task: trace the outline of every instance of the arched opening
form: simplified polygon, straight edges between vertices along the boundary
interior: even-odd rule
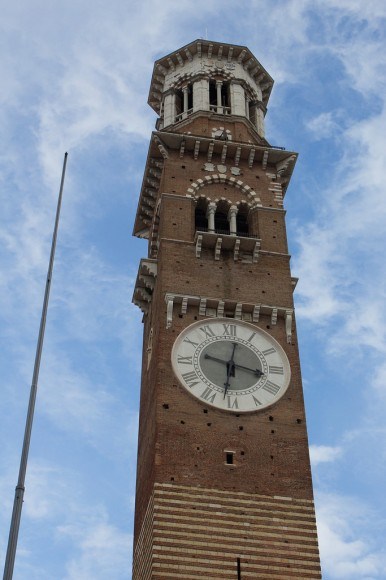
[[[222,114],[230,114],[231,110],[230,87],[230,83],[221,81],[211,80],[209,82],[209,102],[210,110],[217,113]]]
[[[176,122],[184,118],[188,115],[192,113],[193,109],[193,93],[191,85],[187,85],[184,89],[179,89],[175,91],[175,110]]]
[[[231,103],[230,102],[230,84],[228,81],[227,83],[223,83],[221,89],[221,99],[222,103],[221,103],[223,107],[230,108]]]
[[[236,218],[237,234],[241,236],[249,236],[249,228],[248,219],[249,207],[244,204],[240,204]]]
[[[193,108],[193,92],[192,87],[190,84],[188,87],[188,111],[186,112],[191,112],[191,111]]]
[[[215,217],[215,229],[216,233],[225,234],[230,234],[230,225],[228,220],[228,216],[229,206],[226,202],[220,201],[216,208]]]
[[[178,117],[182,114],[183,110],[183,95],[182,90],[177,90],[175,93],[175,108],[176,120],[178,120]]]
[[[197,202],[195,210],[195,229],[201,231],[207,231],[208,227],[208,223],[206,215],[207,207],[207,200],[204,198],[200,198]]]
[[[216,83],[214,80],[210,80],[209,83],[209,102],[211,110],[216,110],[217,108],[217,98]]]
[[[255,125],[257,125],[257,106],[255,101],[249,101],[248,106],[248,116],[251,122]]]

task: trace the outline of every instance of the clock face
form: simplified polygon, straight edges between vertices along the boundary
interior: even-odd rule
[[[238,413],[255,411],[268,407],[280,399],[287,389],[290,379],[290,368],[287,356],[280,344],[266,332],[255,326],[245,322],[227,318],[217,318],[196,322],[185,329],[176,340],[172,352],[172,361],[173,369],[181,384],[194,396],[204,403],[221,409]]]

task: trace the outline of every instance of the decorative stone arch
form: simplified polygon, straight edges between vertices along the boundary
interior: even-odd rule
[[[234,187],[240,190],[242,194],[246,197],[252,208],[262,205],[260,197],[253,189],[242,181],[234,177],[228,177],[223,174],[206,175],[203,179],[200,178],[191,184],[187,191],[187,196],[197,199],[199,196],[199,191],[204,187],[217,183],[226,184]]]

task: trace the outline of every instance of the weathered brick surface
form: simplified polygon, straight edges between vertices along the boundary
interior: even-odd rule
[[[133,580],[145,580],[156,578],[235,578],[238,559],[243,578],[288,579],[299,578],[320,579],[320,570],[313,501],[297,500],[286,497],[277,497],[200,487],[157,483],[154,488],[136,549]],[[153,550],[148,550],[151,541]]]
[[[185,133],[189,132],[193,134],[211,138],[213,129],[223,128],[229,130],[234,141],[247,143],[252,142],[265,145],[266,141],[260,138],[252,125],[247,120],[240,117],[236,118],[217,114],[204,111],[200,111],[173,126],[173,128],[165,128],[165,131],[174,131],[180,133]]]

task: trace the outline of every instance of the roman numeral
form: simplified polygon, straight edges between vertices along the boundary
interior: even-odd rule
[[[278,374],[282,375],[284,374],[284,370],[283,367],[279,366],[269,366],[269,373],[272,374]]]
[[[228,395],[227,396],[227,405],[228,409],[238,409],[238,401],[236,396],[232,401],[232,397]]]
[[[185,338],[183,342],[189,343],[190,344],[195,347],[198,346],[199,343],[197,343],[193,341],[188,338]]]
[[[200,383],[196,374],[194,371],[190,371],[192,372],[184,373],[183,372],[182,377],[184,380],[188,385],[191,388]]]
[[[266,356],[272,354],[273,354],[277,351],[273,348],[270,348],[264,351],[263,352],[264,355]]]
[[[223,336],[225,335],[232,336],[236,337],[236,325],[232,324],[223,324],[224,329]]]
[[[256,334],[256,332],[254,332],[254,334],[253,332],[249,338],[248,337],[248,342],[251,342]]]
[[[262,388],[266,391],[274,395],[276,395],[280,389],[280,386],[276,385],[277,384],[270,382],[272,381],[267,381],[265,385]]]
[[[177,362],[180,364],[188,364],[192,365],[193,364],[192,360],[192,356],[184,356],[178,355],[178,357]]]
[[[206,401],[213,404],[216,396],[216,394],[213,390],[208,387],[207,387],[200,396],[200,397]]]
[[[255,406],[259,406],[262,405],[262,402],[253,395],[252,396],[253,400],[255,404]]]
[[[204,326],[199,329],[204,333],[207,338],[214,337],[215,335],[215,334],[210,326]]]

